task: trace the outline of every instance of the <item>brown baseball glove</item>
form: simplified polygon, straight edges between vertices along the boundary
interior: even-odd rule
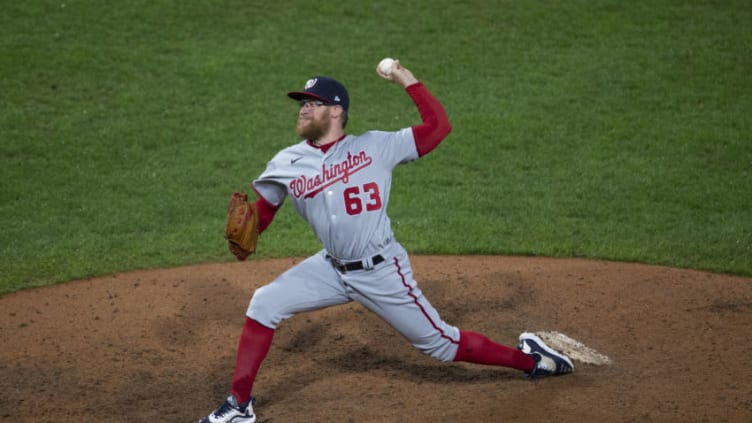
[[[258,228],[258,213],[255,205],[248,202],[247,194],[240,192],[234,192],[230,200],[230,203],[228,208],[225,232],[225,238],[228,242],[229,250],[241,261],[245,260],[249,255],[255,252],[257,240],[259,235]]]

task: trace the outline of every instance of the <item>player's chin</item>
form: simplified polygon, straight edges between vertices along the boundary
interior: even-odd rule
[[[299,118],[296,125],[296,131],[300,133],[300,132],[305,131],[309,128],[310,128],[312,124],[312,120],[311,119]]]
[[[315,140],[320,138],[323,134],[323,132],[313,124],[308,123],[301,125],[299,124],[296,129],[297,134],[301,137],[307,139]]]
[[[296,128],[296,132],[300,137],[305,138],[306,138],[306,135],[308,132],[305,125],[298,124]]]

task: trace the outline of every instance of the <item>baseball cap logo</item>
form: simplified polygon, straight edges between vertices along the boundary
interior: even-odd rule
[[[311,79],[310,79],[306,82],[304,90],[307,90],[311,88],[316,84],[317,80],[317,78],[313,78]]]

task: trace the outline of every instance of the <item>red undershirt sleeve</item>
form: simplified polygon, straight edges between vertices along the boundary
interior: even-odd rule
[[[263,197],[259,195],[258,199],[255,203],[258,212],[259,218],[258,230],[259,234],[263,233],[263,232],[271,223],[276,213],[279,208],[275,206],[269,202]]]
[[[421,81],[406,87],[407,92],[418,108],[422,120],[422,124],[413,126],[412,128],[417,149],[419,156],[423,156],[436,148],[451,131],[451,126],[445,111],[441,104],[425,87]]]

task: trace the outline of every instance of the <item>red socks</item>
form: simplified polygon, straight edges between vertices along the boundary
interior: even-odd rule
[[[271,346],[274,330],[270,328],[266,327],[247,317],[240,337],[235,369],[232,381],[232,390],[231,392],[240,405],[249,401],[252,387],[258,371]]]
[[[232,392],[239,404],[248,403],[250,396],[255,378],[260,367],[270,348],[275,331],[247,317],[240,337],[235,369],[232,381]],[[484,335],[479,333],[468,331],[461,331],[459,347],[454,361],[459,361],[487,365],[502,366],[526,371],[530,371],[535,365],[533,358],[515,349],[493,342]]]
[[[454,361],[460,361],[479,364],[509,367],[520,370],[529,371],[535,366],[535,362],[532,357],[518,350],[493,342],[484,335],[475,332],[467,331],[460,331],[460,341],[458,350],[456,355]]]

